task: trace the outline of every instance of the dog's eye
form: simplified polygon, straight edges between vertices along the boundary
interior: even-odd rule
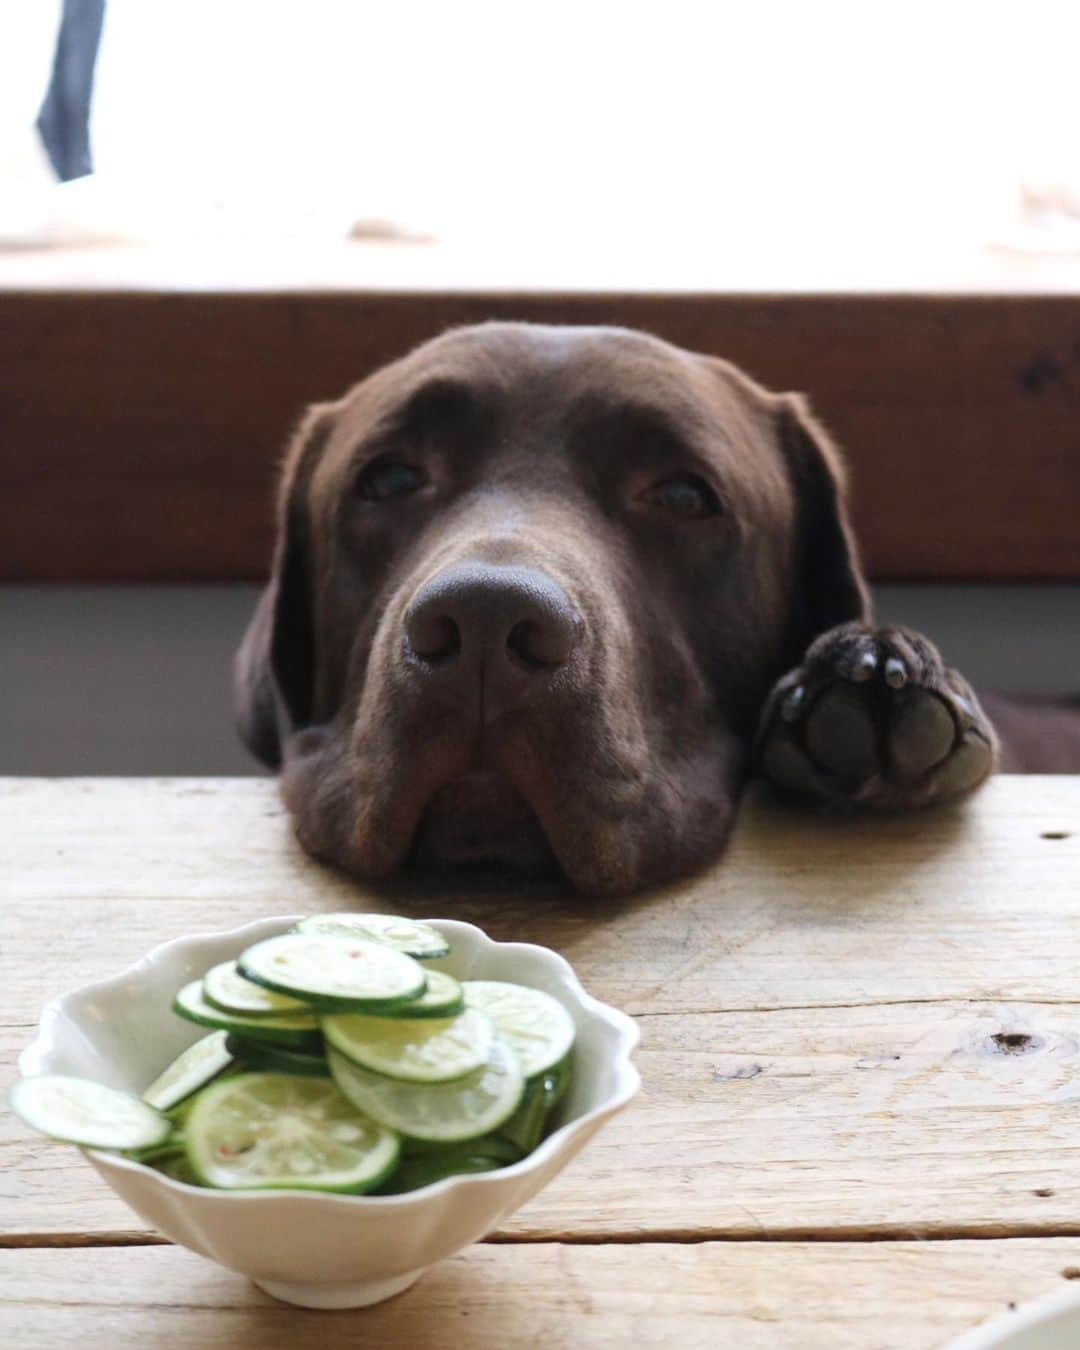
[[[703,479],[693,474],[682,474],[666,479],[650,487],[643,495],[643,499],[649,504],[660,508],[674,515],[689,519],[698,519],[718,514],[720,510],[720,503],[715,493]]]
[[[365,468],[357,480],[356,493],[366,501],[380,502],[414,493],[426,483],[426,478],[421,471],[399,460],[384,457],[375,460]]]

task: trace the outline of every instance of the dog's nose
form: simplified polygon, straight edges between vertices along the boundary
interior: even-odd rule
[[[490,717],[506,711],[526,698],[569,661],[583,624],[565,591],[552,578],[535,568],[479,564],[458,564],[436,575],[417,592],[405,615],[406,648],[411,657],[448,690],[474,674],[483,676],[485,709]]]

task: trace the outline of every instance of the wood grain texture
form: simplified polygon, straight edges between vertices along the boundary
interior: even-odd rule
[[[693,881],[626,904],[585,904],[554,891],[402,887],[376,893],[311,864],[295,847],[272,784],[265,781],[0,781],[0,989],[0,1078],[9,1079],[44,998],[114,972],[159,940],[273,913],[367,905],[472,918],[500,937],[529,937],[564,950],[594,991],[640,1016],[645,1093],[557,1181],[488,1241],[435,1268],[409,1293],[366,1313],[314,1314],[278,1306],[240,1278],[160,1241],[114,1199],[74,1150],[32,1138],[9,1113],[0,1113],[0,1247],[0,1342],[107,1350],[171,1344],[213,1347],[376,1346],[727,1346],[737,1350],[929,1350],[977,1321],[1060,1287],[1080,1272],[1077,985],[1080,884],[1080,779],[1001,779],[963,809],[879,821],[831,820],[780,811],[759,795],[747,801],[727,857]]]
[[[1020,1004],[911,1005],[864,1008],[642,1017],[643,1045],[638,1058],[646,1089],[632,1108],[607,1127],[566,1172],[501,1227],[497,1240],[578,1242],[780,1237],[916,1237],[1080,1234],[1080,1047],[1077,1036],[1078,1009]],[[77,1151],[40,1139],[7,1114],[0,1121],[0,1246],[110,1241],[115,1234],[151,1232],[110,1193]],[[7,1062],[28,1031],[0,1032],[0,1061]],[[1017,1035],[1032,1038],[1020,1051],[1006,1048]]]
[[[1017,1303],[1065,1288],[1063,1272],[1077,1269],[1080,1242],[1045,1241],[840,1244],[742,1244],[502,1247],[481,1245],[437,1266],[407,1293],[373,1309],[332,1314],[302,1311],[277,1304],[245,1281],[180,1249],[164,1247],[102,1251],[32,1251],[5,1253],[0,1264],[0,1328],[6,1344],[80,1350],[146,1350],[147,1346],[194,1346],[204,1350],[289,1350],[302,1345],[370,1350],[441,1350],[448,1345],[487,1350],[540,1346],[621,1350],[625,1346],[765,1350],[938,1350],[945,1340]]]
[[[114,972],[154,944],[185,932],[226,927],[267,914],[361,905],[472,918],[498,937],[529,938],[563,950],[591,990],[641,1018],[644,1094],[554,1185],[507,1222],[501,1236],[512,1240],[743,1237],[1061,1234],[1080,1229],[1080,993],[1080,779],[998,778],[965,809],[872,821],[828,819],[776,810],[763,796],[747,801],[727,857],[694,881],[629,903],[588,904],[553,892],[486,893],[476,888],[434,898],[415,888],[376,894],[309,863],[292,841],[272,784],[261,780],[0,782],[0,894],[7,932],[0,950],[0,985],[5,991],[0,1061],[8,1065],[29,1037],[39,1004],[52,993]],[[8,1243],[76,1240],[141,1229],[74,1152],[33,1139],[7,1115],[0,1124],[0,1230]]]
[[[877,580],[1076,580],[1080,574],[1075,525],[1080,506],[1080,309],[1073,295],[579,294],[402,290],[207,292],[181,286],[178,290],[0,290],[0,581],[220,580],[262,577],[269,558],[272,480],[279,451],[306,402],[332,396],[417,343],[453,325],[500,317],[564,323],[614,323],[647,329],[685,346],[733,359],[771,387],[806,390],[846,450],[853,468],[856,522],[871,572]]]
[[[522,885],[510,892],[445,878],[428,884],[366,887],[310,862],[295,844],[274,783],[268,780],[0,780],[0,903],[23,921],[8,927],[15,941],[0,948],[7,1014],[28,1022],[60,972],[67,986],[107,974],[180,932],[227,927],[268,914],[362,905],[450,915],[480,922],[495,938],[529,937],[562,950],[591,989],[635,1014],[814,1007],[953,1000],[1070,1002],[1079,997],[1080,777],[999,777],[964,805],[889,817],[833,817],[777,808],[763,795],[749,794],[725,857],[693,879],[626,901],[595,902]],[[50,923],[51,973],[15,954],[23,927]]]

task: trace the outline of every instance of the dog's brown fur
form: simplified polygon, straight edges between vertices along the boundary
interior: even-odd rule
[[[550,852],[573,885],[588,893],[624,893],[698,866],[718,851],[729,827],[755,732],[779,676],[821,682],[801,661],[814,638],[838,629],[828,660],[841,665],[853,642],[874,641],[836,453],[799,396],[770,394],[730,365],[624,330],[494,324],[449,333],[363,381],[338,402],[313,407],[293,441],[282,480],[275,568],[237,660],[237,718],[246,741],[266,762],[282,766],[284,795],[305,848],[364,876],[384,876],[417,850],[453,857],[462,832],[488,833],[492,854],[537,864]],[[459,697],[451,706],[402,647],[409,606],[426,585],[452,569],[526,567],[550,579],[577,612],[580,632],[567,663],[494,721]],[[968,789],[989,771],[993,737],[973,696],[928,657],[917,672],[909,649],[910,688],[943,699],[978,763],[949,777],[945,754],[920,776],[920,799]],[[778,783],[812,795],[873,800],[875,794],[829,776],[828,791],[788,769],[806,745],[792,733],[790,678],[760,751]],[[657,505],[652,485],[689,472],[710,485],[720,513],[687,520]],[[383,502],[357,495],[358,474],[382,456],[410,464],[425,475],[422,488]]]

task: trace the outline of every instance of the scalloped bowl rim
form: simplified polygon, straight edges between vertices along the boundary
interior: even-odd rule
[[[1080,1328],[1080,1294],[1073,1290],[1064,1290],[1045,1295],[1010,1311],[1001,1312],[978,1324],[947,1343],[942,1350],[1009,1350],[1034,1345],[1027,1333],[1047,1330],[1059,1333],[1063,1330],[1073,1336]]]
[[[558,1127],[522,1160],[485,1173],[457,1174],[397,1196],[355,1195],[286,1188],[240,1191],[210,1189],[215,1199],[245,1205],[278,1204],[286,1198],[306,1208],[330,1206],[351,1209],[362,1201],[364,1209],[402,1210],[417,1207],[452,1191],[471,1192],[499,1186],[505,1179],[527,1175],[558,1155],[577,1133],[616,1114],[636,1095],[641,1085],[640,1075],[630,1058],[641,1038],[636,1022],[629,1015],[593,997],[585,990],[569,961],[558,952],[535,943],[494,941],[477,925],[456,919],[426,918],[422,921],[451,937],[454,932],[470,934],[484,948],[526,953],[551,964],[572,992],[582,1010],[617,1030],[620,1038],[613,1059],[615,1086],[608,1098]],[[82,986],[49,1000],[42,1008],[35,1037],[17,1058],[22,1077],[38,1076],[25,1071],[24,1065],[48,1054],[50,1042],[55,1043],[54,1027],[64,1018],[74,1022],[65,1005],[76,998],[123,987],[129,980],[151,969],[170,952],[208,942],[240,941],[244,935],[274,925],[286,929],[305,915],[291,914],[257,919],[234,928],[193,933],[159,943],[120,973]],[[79,1149],[108,1168],[129,1171],[179,1196],[207,1196],[208,1189],[180,1182],[151,1167],[109,1150]]]

